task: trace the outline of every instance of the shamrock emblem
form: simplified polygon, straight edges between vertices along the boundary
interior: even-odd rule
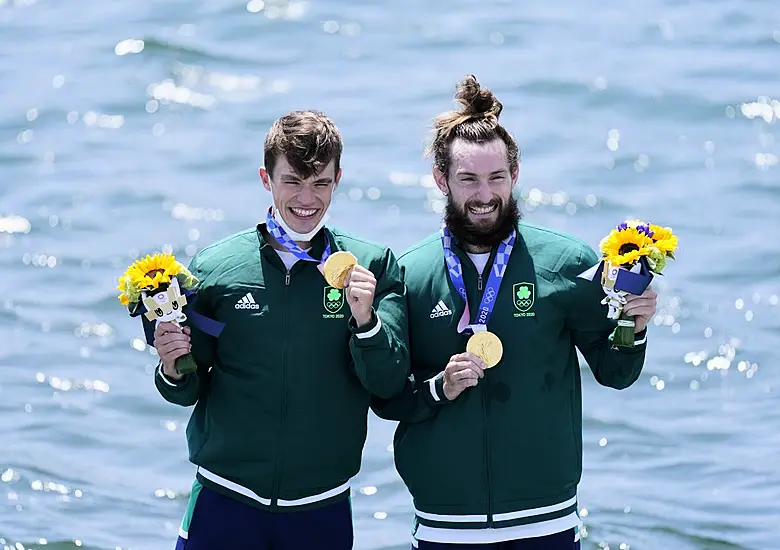
[[[530,298],[531,294],[527,286],[523,286],[518,289],[517,293],[516,293],[519,300],[526,300]]]

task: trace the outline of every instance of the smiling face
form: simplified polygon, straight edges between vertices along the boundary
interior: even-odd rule
[[[285,157],[281,156],[276,160],[272,176],[264,167],[259,170],[265,188],[271,191],[275,207],[287,225],[296,232],[305,234],[313,230],[324,216],[331,202],[333,194],[338,185],[341,175],[341,169],[336,172],[335,161],[331,161],[318,173],[304,178],[293,168]]]
[[[445,222],[458,240],[477,251],[488,250],[509,235],[519,221],[519,211],[512,193],[518,174],[518,169],[512,170],[508,158],[506,144],[499,138],[484,142],[471,142],[458,138],[451,142],[449,173],[444,175],[438,168],[434,168],[434,178],[439,188],[447,197]]]
[[[287,113],[272,124],[264,143],[264,167],[259,170],[265,188],[272,192],[274,204],[288,230],[298,234],[292,236],[299,243],[309,238],[307,234],[316,232],[330,204],[333,193],[341,176],[340,162],[343,146],[341,134],[331,119],[321,112],[306,110]]]

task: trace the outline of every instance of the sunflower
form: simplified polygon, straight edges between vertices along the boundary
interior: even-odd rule
[[[137,302],[140,297],[141,291],[150,291],[158,288],[163,284],[169,284],[174,277],[180,276],[183,288],[192,288],[197,283],[197,279],[181,264],[177,261],[173,255],[160,253],[137,260],[131,265],[119,279],[117,288],[120,292],[119,299],[123,305]]]
[[[133,263],[128,269],[125,274],[133,286],[140,289],[152,289],[157,288],[163,283],[170,283],[172,277],[179,273],[182,266],[175,259],[171,254],[156,254],[153,256],[147,256]]]
[[[641,257],[649,254],[649,247],[653,242],[644,231],[640,231],[637,227],[628,227],[612,230],[609,235],[602,240],[600,244],[600,249],[606,260],[613,265],[626,266],[633,265]]]
[[[677,248],[678,244],[678,238],[673,233],[671,228],[658,226],[656,225],[650,224],[650,229],[652,232],[652,239],[655,247],[668,255],[672,255]]]

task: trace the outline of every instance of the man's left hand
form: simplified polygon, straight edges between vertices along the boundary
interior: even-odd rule
[[[633,317],[635,322],[635,333],[640,333],[646,328],[650,320],[656,312],[657,304],[657,294],[649,285],[641,295],[626,295],[626,303],[622,309],[625,314]]]
[[[345,289],[347,302],[358,327],[362,327],[371,322],[372,318],[373,303],[376,285],[376,280],[372,272],[359,265],[355,265],[350,271],[346,279],[346,285]]]

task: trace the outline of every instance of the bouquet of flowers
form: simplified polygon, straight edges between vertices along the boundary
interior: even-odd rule
[[[667,259],[674,259],[678,241],[671,228],[646,223],[639,220],[627,220],[616,227],[601,241],[600,248],[603,258],[598,264],[585,272],[580,276],[592,280],[599,280],[606,295],[602,303],[608,305],[608,318],[617,320],[617,326],[613,335],[613,343],[618,346],[629,347],[634,346],[634,336],[635,322],[631,317],[622,313],[627,294],[641,295],[656,275],[662,275]]]
[[[119,279],[118,289],[120,293],[118,297],[121,304],[127,307],[132,318],[143,314],[142,320],[147,343],[151,347],[154,343],[154,330],[157,322],[171,322],[181,325],[187,318],[185,307],[194,303],[199,280],[170,254],[155,254],[135,261]],[[187,309],[190,319],[195,326],[214,336],[218,336],[224,325]],[[176,370],[179,375],[197,371],[197,366],[191,353],[176,360]]]

